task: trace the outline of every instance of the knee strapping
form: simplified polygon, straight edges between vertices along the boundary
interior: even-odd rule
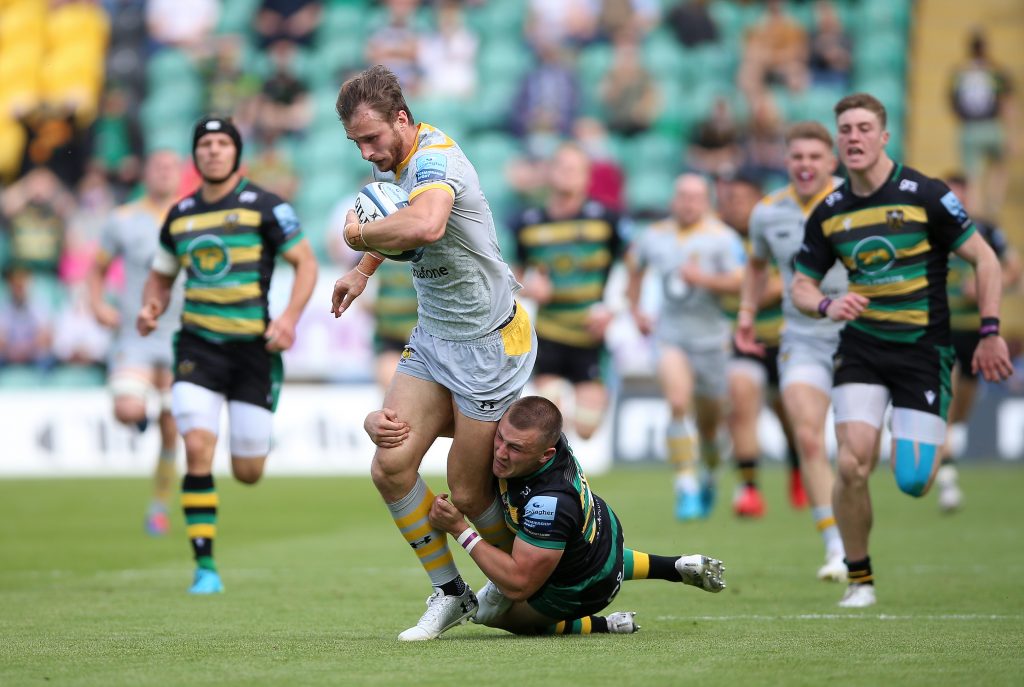
[[[938,446],[925,443],[917,443],[908,439],[896,439],[894,471],[897,484],[901,491],[915,497],[922,496],[928,484],[932,471]]]

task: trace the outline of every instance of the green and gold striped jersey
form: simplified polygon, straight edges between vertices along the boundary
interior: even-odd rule
[[[303,239],[303,233],[293,207],[275,195],[243,179],[234,190],[215,203],[205,203],[199,190],[182,200],[171,209],[162,227],[159,248],[153,264],[154,270],[172,277],[181,269],[186,271],[185,300],[182,316],[182,328],[214,342],[258,339],[262,336],[269,321],[267,295],[276,258]]]
[[[605,286],[614,261],[621,258],[625,245],[625,226],[621,217],[596,201],[590,200],[585,202],[575,216],[562,219],[552,219],[544,208],[529,208],[519,216],[513,226],[517,247],[517,262],[524,270],[531,267],[541,269],[547,273],[552,285],[552,300],[539,306],[535,324],[538,337],[567,345],[590,348],[602,344],[586,328],[590,308],[603,300]]]
[[[967,261],[952,253],[949,261],[948,286],[949,304],[951,315],[951,330],[956,331],[964,331],[975,333],[980,326],[980,316],[976,298],[968,297],[964,289],[964,281],[975,278],[973,268]],[[1002,263],[1009,246],[1006,237],[999,228],[981,221],[976,221],[975,224],[979,233],[992,248]]]
[[[404,262],[385,260],[378,268],[375,273],[378,290],[374,302],[373,311],[375,323],[375,335],[380,338],[398,342],[406,342],[417,322],[418,301],[409,264]]]
[[[564,587],[581,586],[593,577],[607,574],[616,559],[615,547],[618,540],[618,522],[611,510],[603,500],[591,491],[585,476],[564,435],[557,442],[555,456],[534,473],[529,476],[498,480],[506,523],[524,542],[542,548],[564,550],[562,557],[547,583]]]
[[[770,304],[760,305],[755,316],[755,337],[768,347],[779,346],[783,325],[783,300],[781,296]],[[731,322],[734,329],[738,316],[740,299],[738,294],[727,294],[720,297],[720,304],[723,311]],[[750,236],[742,237],[745,255],[749,258],[753,253],[753,245]],[[773,259],[769,259],[769,279],[779,276],[779,270]]]
[[[853,194],[848,180],[818,205],[806,223],[804,241],[796,261],[797,270],[819,281],[838,257],[849,272],[849,290],[870,298],[870,303],[858,319],[849,323],[843,335],[852,329],[875,338],[895,342],[948,344],[950,339],[950,318],[946,287],[948,256],[974,233],[975,228],[959,200],[942,181],[925,176],[913,169],[896,164],[888,180],[870,196],[862,197]]]

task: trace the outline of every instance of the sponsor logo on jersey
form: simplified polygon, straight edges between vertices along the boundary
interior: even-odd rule
[[[918,190],[918,183],[914,181],[907,179],[902,179],[899,184],[898,191],[904,191],[912,193],[916,193]]]
[[[442,154],[427,154],[419,157],[416,162],[415,175],[416,183],[419,184],[434,180],[443,180],[446,178],[447,164],[447,158]]]
[[[214,281],[218,279],[230,270],[231,263],[227,247],[219,236],[212,235],[203,235],[193,240],[189,245],[186,251],[189,257],[193,271],[198,278],[204,281]]]
[[[856,244],[852,252],[852,256],[858,269],[868,275],[880,274],[888,270],[895,263],[896,253],[894,246],[887,238],[879,236],[871,236],[863,239]]]
[[[414,278],[423,279],[436,279],[450,275],[447,267],[431,268],[422,266],[418,267],[413,266],[411,270],[411,273]]]
[[[958,197],[952,191],[948,191],[939,201],[964,229],[971,223],[964,207]]]
[[[273,213],[282,230],[283,234],[287,236],[296,231],[300,228],[300,223],[297,215],[293,207],[287,203],[281,203],[273,208]]]
[[[258,196],[257,192],[250,190],[246,190],[239,194],[239,202],[244,203],[252,203],[256,201]]]
[[[188,197],[179,202],[178,207],[178,211],[184,211],[194,207],[195,203],[195,199],[191,197]]]
[[[836,202],[842,199],[842,192],[836,191],[827,196],[825,199],[825,203],[830,207],[834,206]]]
[[[553,496],[534,496],[528,500],[527,504],[524,509],[523,518],[523,524],[533,530],[548,530],[552,528],[557,510],[557,498]]]

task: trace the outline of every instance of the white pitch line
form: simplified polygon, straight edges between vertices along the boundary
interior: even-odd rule
[[[658,620],[726,621],[749,621],[832,620],[865,619],[891,621],[930,620],[949,621],[1006,620],[1013,620],[1024,621],[1024,615],[974,614],[909,615],[871,614],[851,614],[835,613],[829,614],[769,615],[690,616],[666,615],[657,616]]]

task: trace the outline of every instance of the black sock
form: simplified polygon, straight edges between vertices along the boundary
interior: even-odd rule
[[[737,458],[736,462],[736,466],[739,472],[740,478],[746,486],[752,487],[756,487],[757,478],[758,462],[758,458],[748,459],[743,459]]]
[[[441,585],[440,588],[445,596],[460,596],[465,593],[467,586],[461,576],[458,576],[450,581]]]
[[[949,455],[944,455],[940,462],[940,466],[947,466],[945,465],[956,466],[956,460],[953,456]]]
[[[787,461],[792,471],[798,471],[800,467],[799,457],[793,446],[787,442]]]
[[[145,415],[143,418],[136,422],[134,426],[140,433],[144,433],[148,427],[149,422],[149,418]]]
[[[848,570],[848,580],[850,584],[868,584],[873,585],[873,576],[871,567],[870,556],[858,561],[845,560]]]

